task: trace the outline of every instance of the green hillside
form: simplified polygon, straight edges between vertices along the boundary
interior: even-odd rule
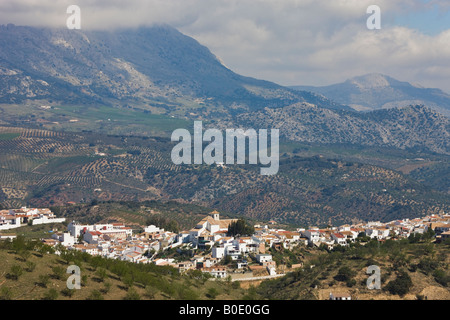
[[[177,270],[171,267],[162,267],[151,264],[147,265],[142,265],[121,261],[97,257],[75,252],[68,252],[61,255],[55,255],[52,249],[32,240],[24,241],[20,237],[11,242],[0,241],[0,300],[147,300],[174,300],[242,299],[246,298],[247,291],[240,288],[239,284],[225,281],[210,281],[201,271],[194,271],[185,275],[180,275]],[[66,283],[69,276],[66,271],[71,264],[80,267],[81,289],[68,289]]]
[[[2,126],[0,133],[16,135],[12,139],[0,140],[1,161],[0,172],[0,201],[4,207],[17,207],[23,205],[43,207],[65,205],[69,202],[89,203],[93,200],[106,201],[128,201],[173,200],[217,209],[223,212],[261,220],[275,220],[304,226],[317,224],[322,225],[371,220],[391,220],[449,211],[450,201],[447,193],[436,191],[413,179],[406,173],[417,167],[413,163],[444,163],[449,160],[443,155],[419,154],[428,160],[412,162],[406,157],[419,156],[411,152],[379,148],[369,148],[310,146],[289,142],[282,146],[279,173],[273,176],[261,176],[257,165],[228,165],[224,168],[206,165],[178,166],[171,162],[170,153],[174,144],[165,138],[113,135],[106,135],[90,132],[65,132]]]
[[[424,240],[418,243],[413,243],[406,239],[399,241],[389,240],[383,243],[372,241],[362,246],[358,244],[345,248],[338,247],[331,252],[302,248],[298,248],[291,252],[277,253],[281,257],[299,256],[304,266],[282,278],[263,282],[255,291],[261,298],[286,300],[295,299],[305,300],[328,299],[330,293],[349,293],[354,300],[425,300],[450,300],[450,274],[448,268],[450,260],[450,244],[437,244]],[[367,274],[367,268],[372,265],[380,267],[381,283],[381,289],[367,289],[367,280],[371,274]]]

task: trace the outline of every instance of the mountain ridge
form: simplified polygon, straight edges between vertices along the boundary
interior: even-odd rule
[[[124,104],[128,102],[146,104],[157,102],[170,102],[174,104],[182,104],[181,100],[190,100],[187,104],[200,101],[213,106],[221,105],[230,110],[242,108],[252,110],[268,106],[275,107],[283,106],[302,101],[308,101],[328,108],[349,109],[312,93],[293,90],[268,81],[242,76],[225,67],[221,61],[205,47],[192,38],[167,25],[110,31],[91,31],[42,28],[9,25],[0,27],[0,70],[1,76],[0,103],[20,103],[28,99],[50,99],[66,103],[85,103]]]
[[[303,142],[338,144],[346,143],[370,146],[389,146],[401,149],[410,148],[416,148],[444,154],[450,154],[449,138],[450,134],[450,119],[441,114],[424,106],[411,106],[399,108],[375,110],[367,113],[361,113],[354,111],[344,111],[323,109],[309,103],[300,103],[285,107],[274,109],[267,108],[251,113],[242,113],[236,117],[236,122],[245,127],[278,128],[281,136],[289,140]]]
[[[398,80],[386,75],[379,73],[370,73],[364,75],[351,78],[343,82],[326,86],[290,86],[294,89],[311,91],[322,95],[339,103],[348,105],[355,109],[364,111],[397,107],[402,107],[414,104],[423,104],[443,114],[448,117],[450,116],[450,95],[439,89],[435,88],[426,88],[420,85]]]

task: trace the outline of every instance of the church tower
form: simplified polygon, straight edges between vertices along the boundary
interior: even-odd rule
[[[220,220],[220,215],[218,211],[217,210],[213,210],[215,211],[211,212],[211,214],[214,220]]]

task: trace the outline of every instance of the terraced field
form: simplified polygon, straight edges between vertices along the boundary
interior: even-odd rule
[[[78,202],[97,197],[123,199],[135,199],[137,193],[143,198],[154,198],[151,192],[147,191],[148,185],[142,182],[147,166],[153,164],[160,169],[169,167],[162,159],[161,153],[149,147],[143,148],[143,157],[136,157],[123,151],[117,155],[117,149],[105,146],[102,140],[101,148],[110,149],[110,153],[99,152],[95,142],[98,138],[79,134],[56,132],[45,130],[2,126],[0,130],[0,174],[1,200],[7,203],[18,202],[24,204],[29,200],[40,203],[44,202],[59,203],[66,201],[73,201]],[[104,137],[108,140],[117,140],[123,145],[128,144],[119,139]],[[137,150],[137,146],[129,150]],[[127,194],[123,189],[129,189]]]
[[[220,167],[203,165],[179,166],[172,164],[170,154],[173,144],[166,138],[104,135],[90,132],[75,133],[69,132],[55,132],[39,129],[0,126],[0,161],[0,201],[4,206],[29,204],[35,206],[63,205],[69,202],[88,203],[95,199],[105,201],[142,201],[156,199],[168,200],[175,199],[185,203],[193,203],[218,209],[226,213],[246,216],[250,218],[299,224],[305,226],[334,224],[367,220],[387,220],[420,216],[450,210],[449,195],[427,187],[401,172],[374,165],[317,156],[299,156],[295,153],[284,153],[281,159],[279,174],[272,176],[260,176],[258,166],[242,165]]]

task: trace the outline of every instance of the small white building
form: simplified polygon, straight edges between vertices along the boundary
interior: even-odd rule
[[[150,225],[144,228],[144,232],[149,233],[155,233],[160,232],[160,233],[164,232],[164,229],[159,228],[154,225]]]
[[[334,293],[330,292],[330,296],[329,300],[351,300],[351,296],[350,294],[345,292],[346,293]]]
[[[228,274],[227,273],[227,269],[224,267],[212,267],[208,268],[202,268],[201,271],[204,272],[208,273],[212,276],[218,278],[226,278]]]
[[[83,238],[87,243],[92,244],[97,243],[100,235],[101,235],[101,232],[97,231],[89,231],[84,234]]]
[[[74,245],[76,241],[75,237],[71,236],[70,233],[63,233],[60,239],[61,244],[66,247],[72,246]]]
[[[272,276],[277,275],[276,270],[276,268],[272,266],[267,266],[266,268],[270,276]]]
[[[303,232],[302,235],[307,238],[309,243],[315,243],[320,242],[321,238],[320,231],[317,229],[310,229]]]
[[[342,246],[346,246],[347,244],[347,240],[346,238],[343,234],[339,233],[332,233],[331,236],[335,243]]]
[[[263,263],[272,261],[272,255],[270,254],[257,254],[256,257],[256,261],[257,259],[258,263],[262,264]]]
[[[225,257],[225,247],[213,247],[212,250],[212,257],[215,258],[221,259]]]
[[[369,228],[365,230],[365,234],[371,238],[375,238],[379,240],[388,238],[389,237],[390,231],[388,228],[380,227],[376,227],[378,228]]]

